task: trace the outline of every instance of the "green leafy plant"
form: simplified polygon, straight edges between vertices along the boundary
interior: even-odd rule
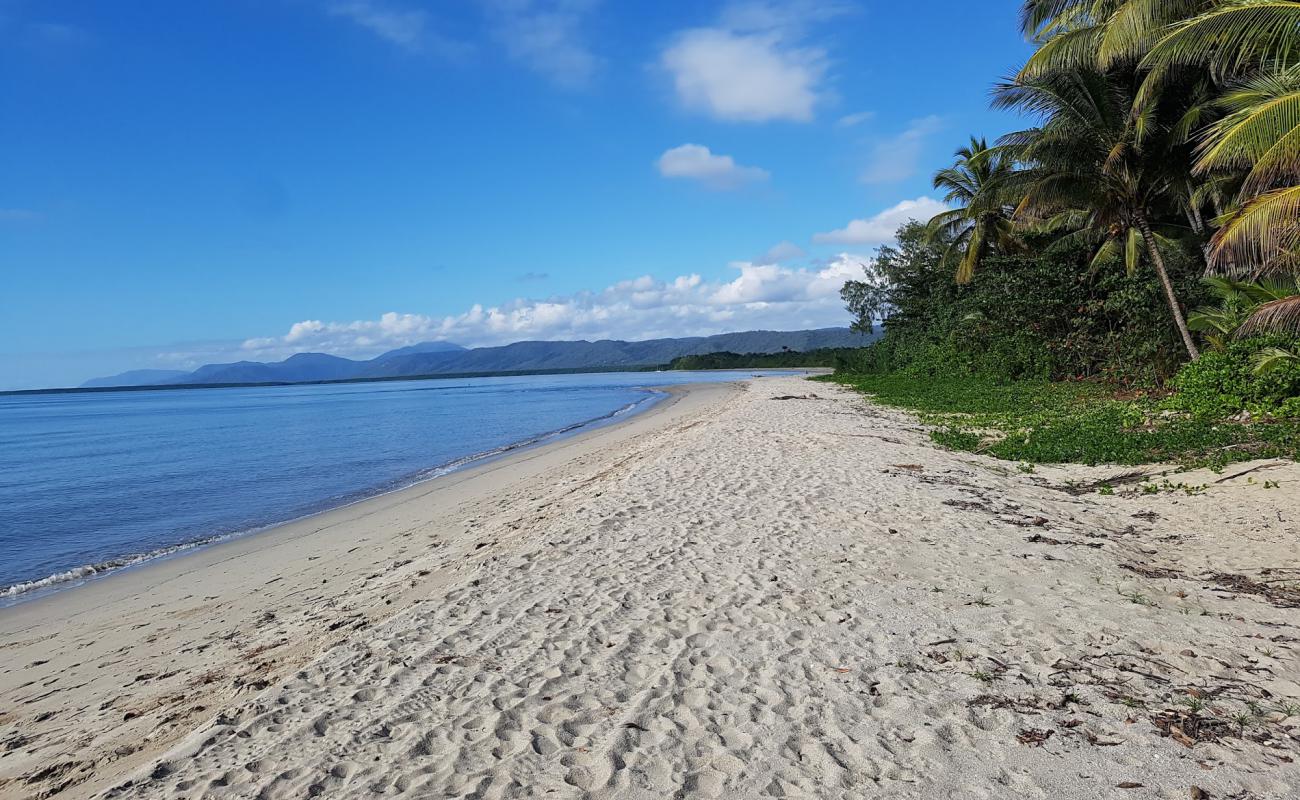
[[[1300,358],[1295,357],[1296,339],[1285,335],[1274,334],[1229,342],[1223,349],[1206,353],[1202,359],[1185,366],[1170,383],[1177,392],[1169,399],[1169,408],[1187,411],[1200,419],[1220,419],[1245,411],[1257,414],[1289,415],[1296,406],[1295,398],[1300,397]]]

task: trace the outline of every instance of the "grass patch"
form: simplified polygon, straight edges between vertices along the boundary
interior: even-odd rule
[[[1300,458],[1300,419],[1245,422],[1209,420],[1170,409],[1167,396],[1127,392],[1123,395],[1099,383],[1071,382],[997,382],[971,377],[919,377],[900,374],[867,375],[839,373],[823,378],[872,395],[876,402],[917,412],[925,423],[934,426],[931,436],[935,442],[949,449],[982,453],[1028,465],[1040,463],[1125,464],[1171,462],[1189,466],[1219,467],[1233,462],[1268,457]]]

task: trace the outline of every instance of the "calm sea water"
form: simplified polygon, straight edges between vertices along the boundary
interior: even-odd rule
[[[0,396],[0,605],[167,553],[307,515],[429,478],[506,449],[598,424],[646,407],[664,396],[642,387],[747,377],[751,373],[645,372],[410,381],[335,385]]]

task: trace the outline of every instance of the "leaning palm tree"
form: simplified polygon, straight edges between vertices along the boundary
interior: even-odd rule
[[[1022,166],[1007,183],[1021,195],[1015,217],[1032,222],[1068,216],[1075,219],[1081,230],[1104,241],[1103,250],[1125,249],[1132,267],[1143,248],[1158,277],[1175,324],[1191,359],[1200,356],[1167,271],[1158,230],[1176,216],[1181,193],[1188,182],[1190,152],[1176,137],[1149,132],[1139,144],[1132,116],[1133,87],[1125,80],[1090,69],[1054,72],[1033,79],[1017,78],[997,88],[994,105],[1025,111],[1041,119],[1040,126],[1005,136],[1000,143]]]
[[[1020,248],[1011,217],[1012,208],[1001,199],[1000,189],[1014,169],[1014,165],[995,148],[990,148],[986,140],[972,136],[969,145],[958,149],[954,165],[937,171],[933,179],[934,188],[946,190],[944,201],[954,207],[933,217],[927,225],[927,239],[932,242],[942,241],[947,243],[945,258],[958,261],[954,280],[960,284],[969,283],[983,257],[993,251],[1004,253],[1012,252]]]
[[[1189,141],[1217,116],[1217,88],[1205,69],[1164,65],[1155,76],[1142,67],[1144,57],[1178,25],[1218,7],[1224,0],[1024,0],[1020,22],[1026,35],[1041,45],[1017,74],[1020,80],[1031,80],[1058,72],[1094,69],[1105,73],[1146,78],[1131,113],[1138,143],[1152,127]],[[1218,196],[1189,174],[1181,187],[1178,205],[1192,229],[1201,239],[1202,252],[1208,253],[1207,201],[1218,200]]]

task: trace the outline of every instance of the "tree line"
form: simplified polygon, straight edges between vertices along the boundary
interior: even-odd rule
[[[899,246],[883,248],[865,281],[849,281],[841,293],[863,331],[885,320],[887,335],[867,358],[869,368],[889,368],[930,358],[934,366],[971,368],[978,341],[1022,363],[987,365],[1003,371],[1054,377],[1095,374],[1162,380],[1205,350],[1246,352],[1233,342],[1255,340],[1246,356],[1260,373],[1300,362],[1300,118],[1300,0],[1026,0],[1019,22],[1036,49],[1025,65],[993,86],[994,106],[1024,115],[1030,125],[991,142],[973,136],[933,178],[951,209],[900,232]]]

